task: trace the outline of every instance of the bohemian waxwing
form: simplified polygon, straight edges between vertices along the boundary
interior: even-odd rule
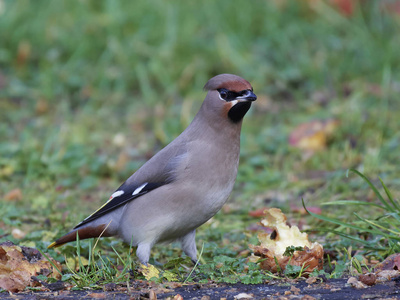
[[[231,193],[236,178],[239,159],[241,125],[244,116],[251,106],[251,102],[257,99],[249,82],[235,75],[221,74],[210,79],[204,87],[208,93],[199,111],[190,125],[174,140],[148,161],[130,177],[115,191],[104,205],[77,225],[74,229],[51,244],[49,248],[58,246],[76,240],[77,231],[80,239],[84,239],[102,236],[119,236],[127,243],[137,247],[136,253],[141,263],[147,265],[153,244],[180,240],[183,251],[195,262],[198,258],[195,240],[195,230],[216,214],[221,208]]]

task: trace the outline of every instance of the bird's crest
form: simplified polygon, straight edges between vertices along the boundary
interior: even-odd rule
[[[230,74],[221,74],[212,78],[208,81],[204,87],[205,90],[215,90],[223,88],[235,92],[239,92],[245,90],[252,90],[252,87],[250,83],[246,80],[236,75]]]

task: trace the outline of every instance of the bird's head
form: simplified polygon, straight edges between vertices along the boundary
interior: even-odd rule
[[[209,91],[204,102],[206,109],[218,114],[220,117],[229,119],[232,123],[240,123],[251,106],[251,102],[255,101],[257,97],[253,92],[253,88],[249,82],[238,76],[230,74],[220,74],[210,79],[203,88]]]

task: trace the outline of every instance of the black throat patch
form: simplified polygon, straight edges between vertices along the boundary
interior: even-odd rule
[[[251,102],[246,102],[239,102],[232,107],[228,112],[228,116],[230,120],[234,123],[237,123],[241,121],[251,106]]]

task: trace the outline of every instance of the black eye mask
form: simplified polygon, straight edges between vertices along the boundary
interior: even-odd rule
[[[242,96],[248,92],[247,90],[239,91],[241,92],[236,92],[230,91],[224,88],[221,88],[216,90],[219,92],[221,98],[226,101],[228,102],[236,100],[237,97],[241,97]]]

